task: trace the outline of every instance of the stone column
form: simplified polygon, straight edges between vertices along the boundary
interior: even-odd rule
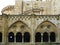
[[[31,22],[32,34],[32,44],[35,44],[35,24],[36,26],[35,21],[35,15],[33,13],[31,16]]]
[[[3,38],[5,45],[6,45],[7,41],[7,37],[8,33],[7,35],[8,28],[7,17],[7,15],[4,15],[2,16],[3,20]]]

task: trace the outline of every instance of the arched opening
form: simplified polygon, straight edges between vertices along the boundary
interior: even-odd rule
[[[43,34],[43,42],[48,42],[49,40],[48,34],[49,33],[45,32]]]
[[[56,40],[56,36],[54,32],[51,32],[50,35],[50,42],[55,42]]]
[[[0,42],[2,42],[2,33],[0,31]]]
[[[41,42],[41,33],[39,32],[38,31],[35,35],[35,42]]]
[[[24,35],[24,42],[30,42],[30,33],[29,32],[25,32]]]
[[[10,30],[17,31],[14,29],[16,29],[20,28],[20,32],[22,30],[29,30],[30,33],[30,28],[27,26],[29,25],[27,25],[22,21],[17,21],[13,23],[8,29],[10,32]],[[19,31],[16,35],[16,42],[22,42],[22,41],[26,42],[30,42],[30,34],[28,32],[24,33],[24,37],[22,37],[22,35]],[[11,39],[13,39],[14,36],[11,34],[9,34],[8,40]],[[9,37],[12,35],[12,38]],[[22,40],[22,38],[23,38],[23,39]]]
[[[56,41],[56,34],[55,33],[50,33],[50,36],[49,36],[49,32],[53,31],[53,32],[57,32],[57,28],[56,25],[54,23],[47,20],[46,21],[44,21],[38,25],[38,26],[37,28],[36,31],[38,31],[40,32],[43,33],[43,42],[47,42],[50,41],[50,42],[55,42]],[[46,31],[48,31],[47,33]],[[49,39],[51,39],[49,40]],[[43,32],[44,32],[44,33]]]
[[[22,42],[22,33],[18,32],[16,35],[16,42]]]
[[[11,31],[8,35],[8,42],[14,42],[14,33],[12,32]]]

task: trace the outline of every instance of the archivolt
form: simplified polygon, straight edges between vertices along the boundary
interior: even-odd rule
[[[46,22],[50,23],[56,27],[57,26],[53,23],[47,20],[45,21],[43,21],[40,25]]]
[[[22,21],[17,21],[12,24],[11,25],[8,29],[9,30],[14,24],[18,23],[18,22],[23,24],[24,25],[28,28],[30,29],[30,27],[27,27],[29,26]]]
[[[44,21],[38,25],[35,31],[37,31],[39,29],[37,28],[42,29],[41,26],[42,25],[49,25],[47,24],[52,25],[56,30],[57,28],[57,26],[53,23],[47,20],[45,21]]]

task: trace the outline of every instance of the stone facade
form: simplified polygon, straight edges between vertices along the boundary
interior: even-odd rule
[[[51,45],[49,44],[54,45],[59,45],[60,41],[60,15],[57,14],[57,16],[54,11],[56,9],[54,8],[54,10],[52,10],[53,8],[51,8],[55,6],[52,5],[52,2],[54,2],[54,0],[51,2],[51,0],[50,1],[46,0],[45,2],[42,2],[42,0],[40,1],[38,0],[34,1],[30,2],[32,1],[28,2],[30,1],[26,2],[25,2],[21,0],[16,0],[16,5],[14,6],[8,6],[2,9],[2,15],[0,15],[0,33],[2,33],[2,36],[1,35],[0,37],[2,37],[2,42],[1,41],[0,45]],[[22,42],[16,42],[17,33],[19,33],[19,31],[22,35]],[[31,39],[30,40],[29,42],[24,42],[24,37],[26,32],[29,32],[27,33],[31,36],[27,36]],[[36,41],[35,37],[36,39],[36,33],[41,33],[41,41]],[[12,32],[14,35],[14,41],[12,42],[13,41],[8,41],[10,40],[8,39],[13,37],[9,37],[9,34]],[[46,32],[47,34],[49,36],[44,38],[49,38],[48,39],[47,43],[46,41],[47,39],[44,41],[42,40],[44,39],[43,36]],[[55,32],[52,34],[53,36],[52,35],[52,39],[54,36],[55,40],[53,41],[51,41],[50,37],[51,38],[51,34],[49,33],[53,33],[51,32]],[[31,5],[29,6],[33,5],[32,10],[31,7],[25,5]],[[40,8],[39,5],[39,4],[41,4]],[[56,35],[53,35],[54,33]],[[26,41],[28,39],[27,37]],[[45,4],[48,3],[47,5]],[[31,4],[32,3],[34,4]],[[45,8],[46,7],[48,8]]]

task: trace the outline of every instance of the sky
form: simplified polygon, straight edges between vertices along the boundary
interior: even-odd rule
[[[14,5],[15,4],[15,0],[0,0],[0,13],[1,15],[1,10],[5,7],[9,5]],[[29,0],[25,0],[23,1],[27,1]]]
[[[9,5],[14,5],[15,4],[15,0],[0,0],[0,13],[1,15],[1,10],[5,7]],[[26,1],[31,1],[29,0],[23,0]]]
[[[14,5],[15,4],[15,0],[0,0],[0,13],[1,15],[1,10],[8,5]]]

